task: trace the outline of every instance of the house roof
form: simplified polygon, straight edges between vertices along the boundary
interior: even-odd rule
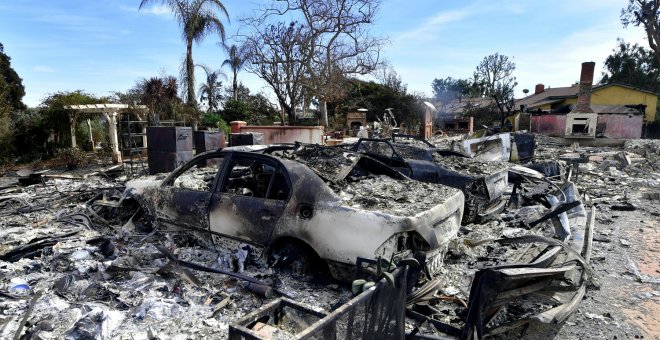
[[[559,99],[548,99],[542,100],[538,102],[532,104],[528,104],[527,107],[531,109],[532,108],[541,107],[539,106],[549,105],[560,102],[564,100],[563,98]],[[517,105],[521,105],[520,103],[516,102]]]
[[[640,115],[644,112],[637,109],[624,105],[596,105],[592,104],[590,106],[593,112],[599,114],[627,114]]]
[[[516,101],[516,106],[525,105],[530,108],[556,103],[568,98],[577,98],[579,90],[578,84],[568,87],[547,88],[542,92],[537,94],[533,94],[524,98],[518,99]],[[611,84],[597,85],[592,88],[592,92],[598,91],[598,90],[613,86],[618,86],[654,95],[658,95],[654,92],[619,83],[609,83]]]
[[[646,93],[657,96],[659,94],[652,91],[640,88],[625,84],[621,83],[610,83],[608,84],[598,85],[594,87],[594,90],[605,88],[612,86],[618,86],[626,88],[637,91]]]
[[[576,97],[579,90],[579,86],[573,86],[569,87],[546,88],[543,92],[537,94],[533,94],[524,98],[516,100],[516,106],[525,105],[528,107],[536,107],[544,105],[553,103],[567,98]]]

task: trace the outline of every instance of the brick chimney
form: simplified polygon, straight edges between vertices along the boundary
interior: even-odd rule
[[[595,66],[595,62],[584,62],[582,64],[579,87],[577,104],[571,112],[586,113],[593,113],[590,106],[591,102],[591,92],[594,72]]]
[[[538,94],[544,92],[544,84],[538,84],[535,86],[535,90],[534,94]]]

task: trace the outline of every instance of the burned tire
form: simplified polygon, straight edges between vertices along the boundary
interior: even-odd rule
[[[319,270],[318,264],[323,262],[314,251],[308,246],[302,242],[288,241],[275,246],[271,249],[269,259],[269,264],[275,268],[279,268],[290,272],[295,276],[305,276],[313,273]]]

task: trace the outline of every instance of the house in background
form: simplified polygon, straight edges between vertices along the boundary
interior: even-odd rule
[[[442,131],[449,134],[470,134],[474,132],[474,118],[468,114],[471,113],[495,111],[495,104],[492,98],[474,97],[476,98],[458,98],[450,101],[446,104],[436,102],[435,105],[440,108],[437,112],[436,121]]]
[[[569,87],[545,88],[543,84],[536,85],[534,94],[516,101],[516,106],[524,112],[531,113],[531,131],[554,136],[563,136],[570,137],[571,128],[566,126],[567,120],[572,113],[589,113],[596,114],[597,121],[596,128],[592,126],[595,136],[602,136],[612,138],[641,138],[644,123],[654,121],[656,116],[657,94],[649,91],[617,83],[591,86],[595,62],[582,63],[581,82]],[[578,106],[581,96],[584,102],[582,107]],[[573,120],[568,119],[569,126]]]

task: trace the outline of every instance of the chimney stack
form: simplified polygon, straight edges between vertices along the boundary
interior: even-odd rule
[[[588,113],[592,113],[591,106],[590,108],[591,100],[591,92],[595,67],[595,62],[584,62],[582,64],[579,87],[578,97],[577,104],[571,112]]]
[[[534,94],[538,94],[544,92],[544,84],[538,84],[535,86],[535,90]]]

